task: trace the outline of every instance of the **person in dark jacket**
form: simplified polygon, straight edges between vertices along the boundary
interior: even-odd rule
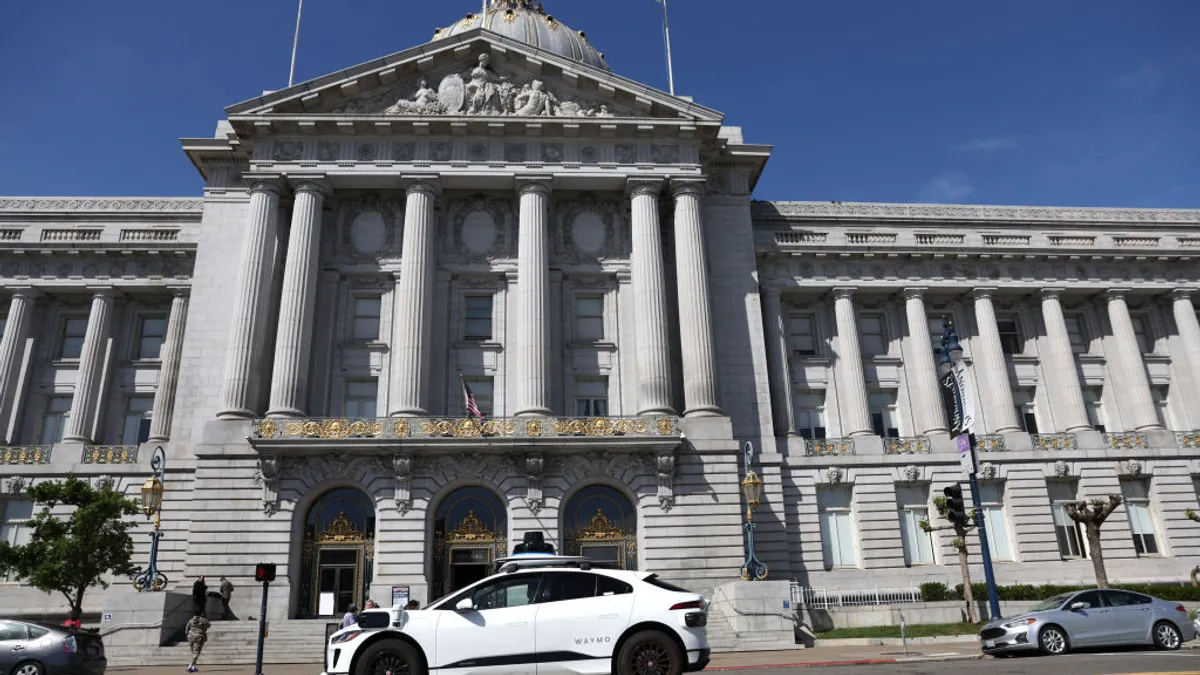
[[[204,576],[200,576],[193,584],[192,595],[196,614],[203,614],[205,610],[207,587]]]

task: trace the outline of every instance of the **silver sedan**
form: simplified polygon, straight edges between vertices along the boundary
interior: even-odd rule
[[[1122,645],[1152,645],[1160,649],[1173,650],[1196,637],[1196,630],[1182,604],[1128,591],[1099,589],[1061,594],[1040,603],[1026,614],[994,621],[986,625],[980,633],[983,652],[987,654],[1006,655],[1014,651],[1038,650],[1051,655],[1064,654],[1074,648]]]

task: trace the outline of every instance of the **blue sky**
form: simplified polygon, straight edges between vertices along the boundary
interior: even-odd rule
[[[744,127],[746,141],[776,146],[755,197],[762,199],[939,202],[1200,208],[1200,0],[670,0],[677,91],[727,114],[727,123]],[[0,195],[196,195],[201,180],[179,149],[178,137],[210,136],[225,106],[285,85],[297,0],[9,0],[0,27],[0,77],[6,96],[0,111]],[[428,41],[433,31],[478,8],[478,0],[306,0],[296,78],[298,82]],[[666,90],[660,7],[651,0],[544,0],[547,10],[588,37],[623,75]]]

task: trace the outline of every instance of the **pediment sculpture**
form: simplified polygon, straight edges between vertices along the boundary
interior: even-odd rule
[[[397,100],[395,91],[375,96],[350,101],[330,111],[345,114],[516,116],[529,117],[614,117],[615,113],[609,104],[561,96],[549,90],[541,79],[522,81],[497,72],[490,64],[490,55],[480,54],[476,66],[463,73],[452,72],[442,77],[436,90],[431,87],[428,79],[421,78],[414,93],[406,93]]]

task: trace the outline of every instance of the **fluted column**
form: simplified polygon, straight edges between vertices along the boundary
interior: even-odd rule
[[[980,287],[973,290],[975,315],[979,339],[972,343],[973,364],[986,409],[985,418],[992,433],[1018,432],[1022,429],[1017,418],[1007,364],[1000,339],[992,297],[994,289]]]
[[[30,327],[30,315],[38,293],[31,288],[19,288],[13,290],[0,347],[0,412],[3,416],[0,430],[5,436],[4,443],[9,444],[15,443],[15,439],[6,437],[13,431],[8,426],[9,412],[15,403],[21,374],[21,358],[24,353]]]
[[[295,193],[278,317],[271,392],[268,415],[275,417],[303,417],[308,387],[308,375],[313,337],[312,328],[321,235],[322,206],[327,190],[326,184],[318,180],[302,179],[294,185]]]
[[[1047,337],[1044,348],[1041,352],[1047,388],[1057,431],[1073,432],[1091,429],[1084,402],[1076,367],[1074,354],[1067,330],[1059,296],[1061,289],[1048,288],[1042,290],[1042,308]]]
[[[254,379],[253,366],[263,331],[264,322],[270,320],[257,311],[261,296],[269,286],[270,272],[274,254],[272,244],[277,226],[279,199],[279,187],[272,182],[260,181],[251,185],[249,210],[243,241],[237,289],[233,298],[233,310],[229,326],[230,334],[226,352],[219,418],[253,418],[256,414],[253,406]]]
[[[1192,295],[1195,291],[1191,289],[1176,289],[1171,293],[1173,314],[1182,348],[1177,368],[1181,368],[1187,373],[1187,377],[1179,377],[1180,383],[1184,387],[1180,399],[1184,403],[1182,407],[1187,413],[1186,425],[1193,429],[1200,428],[1200,321],[1198,321]]]
[[[854,288],[834,288],[838,352],[836,356],[835,372],[840,421],[844,435],[852,437],[873,435],[860,348],[858,337],[853,299]]]
[[[672,191],[675,199],[674,222],[674,235],[677,291],[685,401],[685,416],[709,416],[722,414],[717,399],[716,368],[706,250],[700,201],[703,194],[703,181],[672,181]]]
[[[91,307],[77,374],[69,419],[64,436],[64,441],[89,443],[93,441],[92,437],[100,385],[103,376],[104,362],[107,350],[115,292],[112,288],[103,288],[93,292]]]
[[[942,405],[926,311],[923,296],[925,288],[906,288],[904,292],[906,303],[906,313],[909,330],[910,354],[911,363],[905,364],[905,375],[910,385],[910,405],[919,436],[948,430]]]
[[[659,215],[659,198],[662,188],[662,181],[650,179],[629,181],[632,221],[632,241],[631,272],[636,314],[636,355],[638,387],[638,414],[674,414],[675,410],[671,404],[671,381],[664,265]]]
[[[549,206],[550,184],[544,177],[519,180],[518,278],[517,283],[519,320],[517,333],[516,374],[516,400],[515,415],[520,416],[550,415],[549,342],[549,307],[550,301],[548,212]]]
[[[770,363],[769,383],[770,387],[775,431],[777,435],[796,435],[793,396],[788,356],[789,352],[784,316],[782,310],[781,289],[773,287],[765,287],[763,291],[766,329],[766,341]]]
[[[173,298],[167,325],[166,339],[162,347],[160,371],[154,398],[148,442],[164,442],[169,440],[175,400],[189,300],[188,292],[184,289],[177,289]]]
[[[428,370],[434,285],[436,219],[435,210],[438,188],[436,183],[426,178],[410,182],[407,187],[401,271],[397,279],[393,303],[389,383],[389,416],[427,416]]]
[[[1107,292],[1108,314],[1113,333],[1116,352],[1114,361],[1111,365],[1116,375],[1116,395],[1120,406],[1122,420],[1136,431],[1159,430],[1164,428],[1158,419],[1140,346],[1137,341],[1125,296],[1126,289],[1112,289]]]

